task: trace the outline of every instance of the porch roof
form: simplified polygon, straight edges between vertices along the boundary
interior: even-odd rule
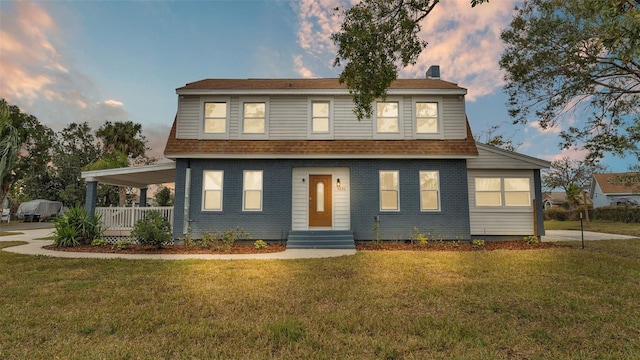
[[[136,187],[137,188],[145,188],[149,185],[175,182],[175,170],[176,164],[173,162],[143,166],[87,171],[82,172],[81,175],[86,181],[96,181],[100,183],[112,185]]]

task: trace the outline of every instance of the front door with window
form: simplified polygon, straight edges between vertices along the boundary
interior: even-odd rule
[[[332,227],[332,175],[309,175],[309,227]]]

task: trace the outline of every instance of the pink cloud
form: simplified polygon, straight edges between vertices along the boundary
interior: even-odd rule
[[[488,3],[472,8],[468,0],[440,2],[422,23],[421,37],[430,43],[427,48],[420,56],[416,64],[401,70],[399,77],[416,78],[424,77],[429,65],[440,65],[442,78],[459,84],[469,89],[468,99],[472,101],[482,96],[492,94],[503,86],[502,74],[498,64],[503,47],[499,36],[502,29],[508,25],[512,17],[514,7],[518,0],[504,0],[499,3]],[[338,0],[302,0],[296,8],[299,14],[298,39],[299,45],[307,52],[296,65],[297,68],[306,68],[313,72],[319,68],[332,68],[336,50],[330,38],[331,34],[339,31],[343,18],[334,13],[334,7],[350,7],[358,1]]]
[[[294,58],[295,71],[301,76],[304,78],[314,78],[316,77],[312,71],[304,65],[302,55],[295,55]]]

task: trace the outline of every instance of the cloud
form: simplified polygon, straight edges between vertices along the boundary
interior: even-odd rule
[[[2,77],[0,84],[0,98],[5,98],[9,103],[19,106],[21,110],[35,116],[44,124],[58,132],[72,122],[86,122],[96,131],[105,121],[130,121],[131,117],[123,102],[114,98],[105,99],[92,79],[78,68],[67,51],[70,46],[64,34],[71,33],[72,29],[62,30],[58,24],[64,23],[48,14],[45,3],[19,1],[3,3],[0,15],[0,73]],[[143,127],[144,133],[153,149],[153,156],[161,158],[169,128],[164,129]]]
[[[445,80],[455,82],[469,90],[467,99],[473,101],[482,96],[494,93],[503,86],[503,74],[499,67],[499,60],[503,47],[500,37],[501,30],[509,24],[517,0],[505,0],[498,3],[486,3],[472,8],[469,1],[454,1],[440,2],[434,9],[422,22],[421,37],[429,42],[426,50],[420,55],[416,65],[405,68],[400,74],[405,77],[423,77],[429,66],[434,65],[441,65],[441,77]]]
[[[532,129],[539,131],[540,133],[547,134],[558,134],[562,132],[563,130],[561,126],[561,124],[557,124],[554,126],[549,126],[545,129],[540,126],[540,122],[538,121],[534,121],[528,123],[525,130]]]
[[[302,55],[295,55],[294,58],[295,71],[301,76],[304,78],[313,78],[317,77],[311,70],[304,65]]]
[[[104,104],[108,106],[115,107],[124,107],[124,105],[122,102],[115,100],[107,100],[103,102],[105,103]]]
[[[504,0],[498,3],[488,3],[472,8],[469,1],[454,1],[440,2],[422,22],[421,37],[430,43],[420,56],[416,64],[401,70],[399,76],[405,78],[417,78],[424,77],[429,65],[440,65],[442,78],[469,89],[467,99],[473,101],[478,98],[498,91],[503,85],[502,74],[498,62],[503,49],[502,43],[499,37],[501,30],[508,25],[512,17],[514,7],[518,0]],[[299,45],[305,52],[295,65],[297,69],[307,69],[314,74],[330,68],[335,57],[336,49],[330,38],[331,34],[339,31],[343,18],[334,13],[334,7],[350,7],[357,1],[337,0],[302,0],[297,8],[299,16],[298,39]]]

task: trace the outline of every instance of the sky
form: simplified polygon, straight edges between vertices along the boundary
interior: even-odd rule
[[[177,107],[176,89],[188,83],[207,78],[289,78],[338,77],[341,69],[332,66],[336,50],[329,36],[340,29],[341,19],[332,9],[350,5],[353,0],[119,1],[0,1],[0,96],[58,132],[72,122],[88,122],[94,130],[107,121],[132,121],[141,124],[153,156],[161,158]],[[498,35],[510,23],[517,0],[497,0],[471,9],[470,0],[445,0],[423,21],[421,35],[429,44],[416,64],[401,70],[399,78],[423,78],[429,66],[439,64],[442,78],[468,89],[466,109],[473,133],[482,137],[491,125],[502,124],[500,131],[518,145],[517,152],[551,161],[563,156],[581,160],[586,154],[582,149],[559,149],[559,133],[567,124],[542,131],[535,122],[524,125],[512,125],[505,106],[507,98],[501,89],[504,84],[498,63],[503,46]],[[625,171],[632,160],[607,156],[603,162],[612,171]]]

